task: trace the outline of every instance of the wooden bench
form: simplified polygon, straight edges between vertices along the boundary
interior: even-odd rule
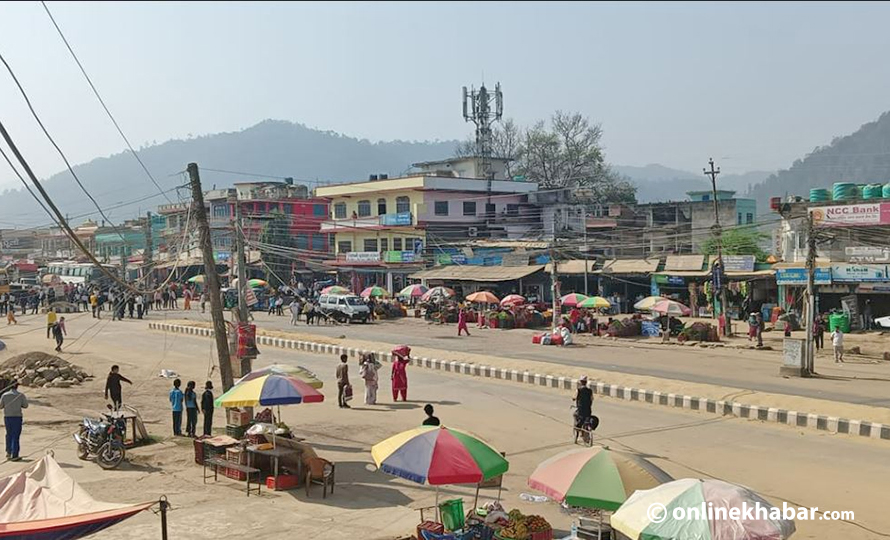
[[[220,458],[209,458],[204,460],[204,471],[203,473],[205,485],[209,476],[206,471],[208,466],[212,467],[214,481],[218,481],[218,468],[223,467],[245,473],[247,487],[246,489],[248,498],[251,492],[250,483],[251,475],[255,474],[258,475],[257,484],[257,495],[259,495],[261,490],[262,482],[259,476],[261,472],[260,469],[238,464],[228,460]]]

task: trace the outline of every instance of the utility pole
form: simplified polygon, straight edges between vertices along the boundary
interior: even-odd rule
[[[807,248],[806,269],[807,273],[805,321],[806,327],[805,362],[804,375],[809,376],[815,374],[814,365],[814,335],[815,307],[815,270],[816,248],[815,228],[812,214],[808,210],[807,221]]]
[[[719,208],[716,184],[716,178],[720,173],[720,169],[715,167],[714,159],[710,157],[709,162],[710,170],[703,169],[704,174],[710,177],[712,185],[712,196],[714,205],[715,223],[713,229],[717,239],[717,259],[716,264],[719,264],[719,272],[722,273],[726,270],[723,263],[722,240],[722,230],[719,219]],[[732,335],[731,319],[727,313],[726,289],[724,280],[721,275],[716,281],[720,284],[719,291],[715,291],[715,296],[719,292],[721,308],[721,313],[724,317],[725,323],[725,335],[730,336]]]
[[[556,213],[554,209],[553,218],[553,237],[549,251],[551,267],[552,299],[552,331],[555,332],[558,327],[557,321],[560,317],[558,276],[555,246],[557,238],[557,222]]]
[[[589,249],[588,242],[587,219],[587,212],[586,208],[584,209],[582,225],[584,233],[584,245],[583,249],[584,253],[584,292],[585,296],[589,296],[588,285],[588,259]]]
[[[212,248],[210,229],[205,208],[197,163],[188,163],[187,170],[189,175],[192,193],[192,203],[196,218],[199,234],[199,240],[205,268],[205,281],[210,299],[212,319],[220,372],[224,392],[229,390],[234,384],[222,303],[221,298],[219,278]]]
[[[146,215],[146,227],[145,231],[146,241],[146,245],[143,254],[143,272],[144,284],[146,288],[150,288],[153,280],[149,279],[153,271],[151,267],[153,259],[152,217],[150,210]]]
[[[234,220],[233,225],[236,250],[236,256],[238,287],[238,306],[239,320],[242,322],[248,322],[248,308],[245,293],[247,285],[247,274],[246,270],[247,264],[244,243],[241,208],[237,196],[234,200]]]

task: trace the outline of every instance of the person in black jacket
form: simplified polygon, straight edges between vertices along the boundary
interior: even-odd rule
[[[111,398],[114,409],[117,410],[122,406],[122,391],[121,382],[125,382],[132,385],[131,381],[125,377],[119,374],[119,365],[113,365],[107,377],[105,389],[105,399]]]
[[[202,395],[201,402],[201,407],[204,417],[203,434],[206,436],[211,436],[212,428],[214,405],[214,397],[212,392],[213,386],[211,381],[207,381],[205,385],[205,390]]]

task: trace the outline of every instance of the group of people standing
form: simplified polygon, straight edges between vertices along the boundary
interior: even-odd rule
[[[197,429],[198,417],[199,412],[204,414],[203,435],[210,436],[212,432],[214,405],[213,386],[211,381],[206,381],[204,390],[199,401],[195,388],[197,384],[193,381],[187,382],[185,391],[181,390],[181,379],[176,378],[173,383],[173,387],[169,394],[169,401],[172,409],[173,429],[174,436],[182,436],[182,422],[183,410],[186,414],[186,436],[195,438]]]
[[[364,404],[369,405],[377,405],[377,393],[379,386],[379,370],[383,367],[374,353],[365,353],[359,357],[359,375],[365,384],[365,391]],[[410,363],[410,348],[402,347],[393,352],[393,364],[391,374],[391,382],[393,401],[397,402],[400,396],[403,402],[407,400],[408,379],[406,366]],[[350,408],[348,403],[352,395],[352,388],[349,379],[348,358],[347,354],[342,354],[336,370],[336,375],[338,390],[338,405],[342,408]]]

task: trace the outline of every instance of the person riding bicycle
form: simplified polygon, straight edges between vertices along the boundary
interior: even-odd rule
[[[573,399],[575,407],[574,419],[575,425],[575,442],[584,429],[590,429],[584,427],[590,425],[590,420],[592,416],[592,408],[593,396],[592,389],[588,387],[588,381],[587,376],[582,376],[579,380],[575,395]]]

